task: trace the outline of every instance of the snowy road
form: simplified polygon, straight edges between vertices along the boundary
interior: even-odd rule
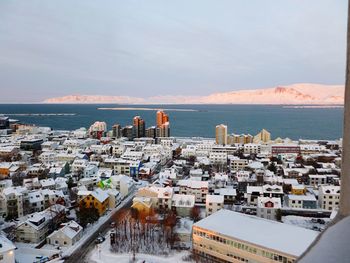
[[[97,229],[87,237],[85,239],[79,246],[78,248],[74,250],[70,256],[66,256],[65,259],[64,263],[74,263],[79,262],[81,263],[86,262],[90,262],[85,258],[90,251],[95,247],[95,243],[94,242],[99,235],[100,234],[105,235],[110,227],[110,223],[120,216],[118,215],[122,212],[123,208],[127,208],[131,207],[133,198],[135,193],[133,193],[114,211],[112,211],[107,220],[100,225]]]

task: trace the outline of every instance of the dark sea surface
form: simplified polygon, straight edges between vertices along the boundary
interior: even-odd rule
[[[135,109],[114,111],[106,110],[98,110],[99,107],[152,108],[175,109],[175,110],[166,110],[170,117],[171,131],[171,136],[186,136],[215,137],[215,126],[222,123],[228,125],[228,133],[249,133],[255,136],[263,127],[271,132],[273,138],[279,137],[297,139],[301,138],[308,139],[337,139],[342,137],[343,108],[287,108],[283,106],[257,105],[114,105],[48,104],[0,104],[0,114],[5,114],[13,119],[17,119],[24,123],[28,123],[60,129],[70,130],[82,127],[88,128],[94,121],[105,121],[110,128],[114,123],[119,123],[123,126],[131,124],[133,116],[140,115],[146,122],[146,126],[154,126],[156,109],[148,111]],[[62,113],[74,115],[32,115],[28,114],[62,114]],[[196,111],[175,111],[177,109],[190,109]]]

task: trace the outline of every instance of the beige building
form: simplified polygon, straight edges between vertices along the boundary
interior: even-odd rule
[[[223,208],[224,204],[224,196],[220,195],[206,195],[206,215],[208,216],[218,211]]]
[[[76,242],[80,240],[83,235],[83,229],[79,224],[74,221],[70,221],[70,222],[63,224],[62,223],[63,227],[57,230],[50,234],[47,238],[47,243],[53,245],[67,247],[74,245]]]
[[[244,170],[248,165],[248,160],[246,159],[233,159],[232,161],[231,159],[230,166],[231,172],[240,170]]]
[[[271,136],[270,132],[266,131],[268,130],[262,129],[261,132],[254,136],[254,140],[253,138],[254,143],[257,143],[264,142],[264,143],[272,141],[271,140]]]
[[[260,262],[265,263],[277,262],[292,263],[304,252],[317,236],[318,232],[294,226],[260,218],[223,209],[198,222],[193,225],[192,239],[194,252],[201,257],[205,258],[211,262]]]
[[[190,195],[194,195],[195,197],[195,203],[205,203],[206,199],[206,195],[208,194],[209,186],[208,181],[200,181],[188,179],[184,180],[179,180],[178,182],[179,190],[179,194]]]
[[[28,218],[24,221],[18,224],[16,228],[16,240],[19,242],[26,242],[39,244],[45,240],[50,231],[49,226],[51,224],[61,222],[62,218],[64,218],[65,214],[65,207],[61,205],[54,205],[42,212],[32,214],[27,216]]]
[[[221,124],[216,126],[216,144],[221,145],[226,145],[227,143],[227,126],[223,124]]]
[[[194,207],[195,203],[195,197],[194,195],[174,194],[172,198],[172,209],[176,209],[175,210],[178,216],[185,217],[189,217],[191,216],[191,212]]]
[[[252,135],[248,134],[230,134],[232,135],[228,135],[228,144],[241,144],[252,143],[254,138]]]
[[[319,188],[319,197],[318,195],[319,204],[320,208],[327,210],[334,210],[338,208],[339,207],[340,193],[340,186],[328,185],[321,185]]]
[[[148,187],[143,187],[138,190],[136,194],[136,197],[143,197],[150,198],[152,204],[152,208],[161,209],[171,209],[172,203],[173,192],[173,188],[169,187],[168,187],[146,186]]]
[[[260,154],[261,150],[261,145],[259,144],[253,143],[249,143],[244,145],[244,154]]]

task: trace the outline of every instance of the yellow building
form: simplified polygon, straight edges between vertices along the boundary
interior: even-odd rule
[[[303,185],[292,185],[291,194],[294,195],[305,195],[306,193],[306,187]]]
[[[221,145],[226,145],[227,143],[227,126],[223,124],[221,124],[216,126],[216,144]]]
[[[104,214],[106,211],[108,207],[109,203],[109,197],[108,192],[101,189],[96,189],[86,196],[81,199],[79,203],[81,207],[91,208],[95,208],[97,209],[100,216]]]
[[[152,202],[151,198],[143,197],[135,197],[133,200],[132,208],[138,210],[139,214],[146,215],[150,215],[153,211],[152,206]]]
[[[265,143],[271,141],[271,135],[267,130],[263,129],[262,129],[260,133],[259,133],[255,136],[254,137],[253,142],[256,143],[263,142]]]
[[[198,222],[193,225],[192,240],[194,253],[199,256],[212,262],[255,262],[270,263],[275,262],[292,263],[305,251],[318,235],[318,232],[294,226],[239,213],[223,209]]]
[[[9,176],[10,172],[11,163],[0,163],[0,174],[1,178],[5,178],[5,177]]]

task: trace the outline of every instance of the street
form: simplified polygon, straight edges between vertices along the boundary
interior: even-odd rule
[[[65,258],[65,263],[89,262],[89,261],[86,257],[90,251],[94,248],[96,239],[99,235],[103,235],[104,236],[106,234],[110,227],[110,223],[117,220],[122,213],[125,208],[130,208],[132,204],[132,199],[130,199],[130,200],[117,210],[106,223],[102,224],[97,230],[94,234],[83,243],[79,249],[72,253],[72,255],[67,258]]]

